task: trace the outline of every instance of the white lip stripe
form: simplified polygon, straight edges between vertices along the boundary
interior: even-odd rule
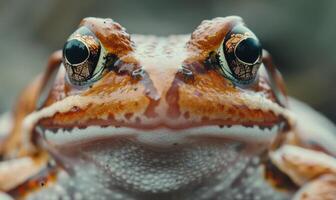
[[[270,129],[262,129],[257,126],[251,127],[246,127],[239,125],[229,127],[209,126],[198,127],[180,130],[173,130],[164,128],[152,130],[143,130],[121,127],[123,128],[108,127],[104,128],[97,126],[92,126],[82,129],[75,128],[71,131],[65,131],[60,129],[55,133],[49,130],[45,130],[43,134],[46,140],[56,145],[63,145],[76,142],[78,143],[97,139],[118,137],[127,136],[133,136],[140,142],[146,144],[158,146],[169,146],[175,143],[185,143],[192,140],[193,137],[213,137],[231,139],[248,142],[270,142],[279,131],[279,125],[275,125]]]

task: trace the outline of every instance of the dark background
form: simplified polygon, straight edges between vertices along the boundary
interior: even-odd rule
[[[109,17],[122,24],[131,33],[166,35],[192,32],[199,25],[202,20],[220,16],[237,15],[241,16],[262,42],[264,47],[273,55],[275,62],[284,76],[290,94],[308,103],[318,110],[324,113],[336,123],[336,107],[334,103],[336,99],[335,79],[336,71],[336,1],[332,0],[317,1],[313,0],[234,0],[230,1],[218,0],[180,0],[162,1],[156,0],[134,1],[113,0],[109,1],[81,0],[72,1],[66,0],[27,0],[23,1],[0,0],[0,112],[8,110],[13,103],[20,90],[35,76],[44,68],[49,54],[62,47],[66,39],[76,28],[81,19],[86,16]]]

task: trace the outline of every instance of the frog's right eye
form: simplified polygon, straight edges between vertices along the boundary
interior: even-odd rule
[[[100,78],[104,70],[104,57],[105,51],[101,44],[94,34],[86,27],[82,27],[73,34],[70,37],[63,47],[63,63],[66,69],[67,73],[67,77],[70,82],[75,85],[80,86],[85,85],[91,83]]]

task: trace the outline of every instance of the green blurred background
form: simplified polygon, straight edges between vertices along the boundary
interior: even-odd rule
[[[241,16],[262,42],[264,47],[273,55],[275,62],[284,76],[290,94],[308,103],[318,110],[324,113],[336,123],[336,91],[335,87],[336,63],[336,0],[284,0],[280,1],[272,0],[235,0],[230,1],[218,0],[178,0],[162,1],[156,0],[138,1],[112,0],[108,1],[82,0],[71,1],[67,0],[0,0],[0,108],[1,112],[8,110],[23,87],[44,68],[49,54],[62,47],[66,39],[76,28],[81,19],[86,16],[107,17],[112,18],[126,27],[129,33],[168,35],[173,34],[188,33],[194,30],[202,20],[220,16],[237,15]]]

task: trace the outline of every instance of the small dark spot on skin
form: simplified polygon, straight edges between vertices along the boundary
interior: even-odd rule
[[[43,181],[41,181],[40,184],[41,187],[44,187],[45,186],[45,182]]]
[[[224,128],[224,125],[219,125],[219,128]]]
[[[137,91],[138,88],[134,88],[134,91]]]
[[[177,146],[179,144],[177,143],[173,143],[173,146]]]

